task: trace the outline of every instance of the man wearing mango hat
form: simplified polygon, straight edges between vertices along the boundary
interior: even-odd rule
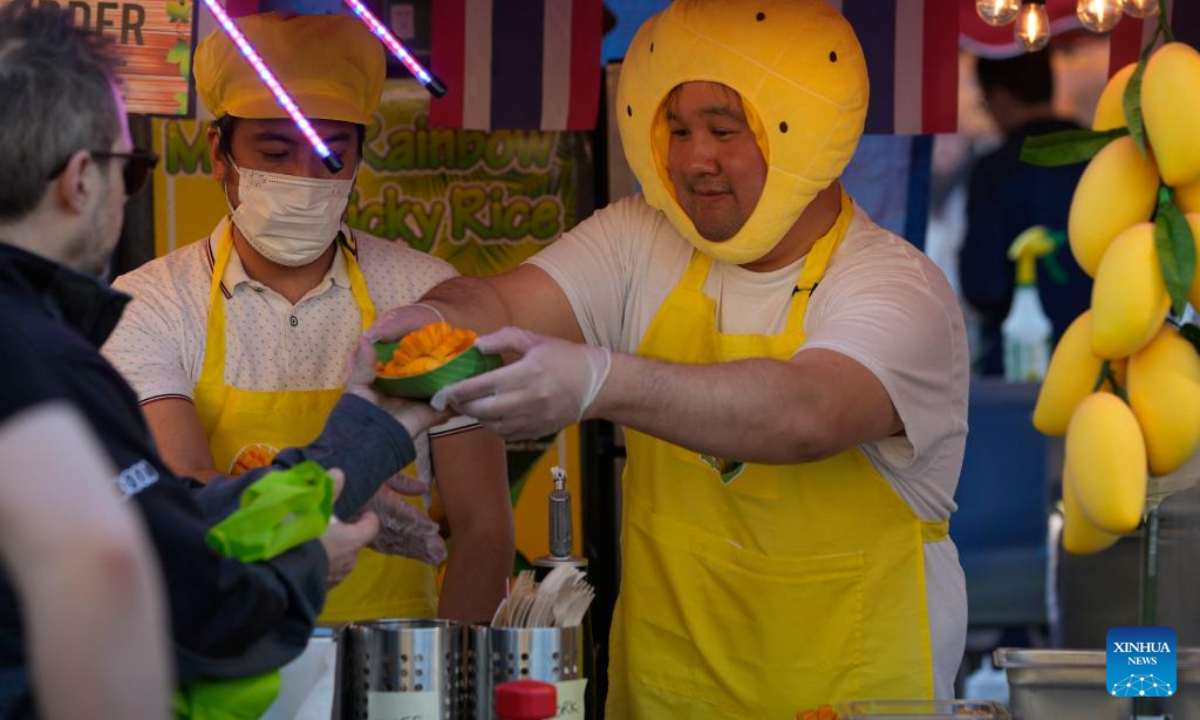
[[[850,699],[950,698],[966,635],[965,582],[947,529],[966,435],[967,349],[956,298],[935,266],[914,247],[877,226],[846,195],[838,179],[861,135],[869,95],[864,55],[847,20],[822,0],[677,1],[642,26],[626,56],[616,99],[624,151],[645,192],[601,210],[520,268],[488,280],[453,279],[426,295],[423,306],[394,309],[381,318],[368,337],[396,336],[431,319],[433,307],[453,322],[496,332],[477,341],[482,349],[519,357],[503,369],[458,383],[435,398],[507,437],[533,437],[586,418],[605,418],[625,426],[628,454],[623,490],[621,591],[611,637],[609,718],[787,718],[816,705]]]
[[[345,360],[377,310],[411,302],[455,271],[439,259],[350,229],[341,222],[360,160],[365,131],[381,98],[386,62],[381,44],[361,23],[347,15],[285,16],[273,13],[238,19],[241,28],[329,146],[344,160],[344,170],[332,175],[225,33],[217,31],[199,44],[193,64],[198,94],[216,119],[208,135],[213,174],[222,186],[231,211],[206,240],[184,247],[116,280],[115,286],[135,297],[104,351],[135,388],[165,461],[177,472],[194,476],[237,471],[268,461],[275,449],[308,443],[319,432],[344,383]],[[400,475],[389,485],[415,498],[384,488],[373,503],[384,529],[378,541],[360,555],[355,571],[328,595],[322,621],[339,622],[390,616],[415,617],[439,615],[463,621],[488,619],[502,596],[513,558],[513,534],[502,441],[474,424],[458,423],[418,437],[417,482]],[[432,565],[445,557],[435,524],[423,513],[421,493],[435,474],[454,538],[439,607]]]

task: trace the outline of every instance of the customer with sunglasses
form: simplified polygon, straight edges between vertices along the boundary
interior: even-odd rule
[[[69,15],[52,4],[18,0],[0,7],[0,251],[0,425],[26,423],[32,408],[56,402],[80,413],[118,475],[112,481],[144,523],[161,568],[174,647],[174,677],[179,684],[260,675],[282,666],[303,651],[326,596],[327,584],[339,582],[353,567],[359,550],[378,533],[378,519],[369,513],[350,521],[389,477],[416,457],[412,439],[442,417],[423,405],[378,399],[368,387],[374,376],[374,359],[365,347],[319,437],[306,447],[283,449],[270,468],[283,470],[306,460],[344,471],[345,485],[333,508],[337,516],[321,537],[264,562],[244,563],[219,555],[205,543],[208,527],[236,509],[243,490],[269,470],[261,469],[236,477],[213,477],[205,487],[175,475],[160,457],[132,389],[98,352],[130,299],[97,281],[119,237],[126,198],[142,181],[154,158],[133,148],[112,61],[98,36],[73,27]],[[38,682],[39,695],[74,692],[83,687],[65,666],[33,677],[28,647],[27,594],[17,596],[6,564],[0,567],[0,720],[26,720],[40,716],[32,686]],[[7,465],[0,469],[0,483],[40,483],[70,494],[70,484],[55,476],[32,476]],[[87,539],[87,523],[71,522],[66,496],[62,515],[37,519],[66,538]],[[441,542],[432,523],[415,526],[415,535],[435,545]],[[65,598],[87,615],[92,597]],[[136,568],[117,563],[113,570],[135,580]],[[51,553],[45,562],[80,560]],[[70,445],[54,442],[54,452],[71,452]],[[124,691],[135,696],[144,690],[133,685]],[[66,645],[84,638],[56,638]],[[147,682],[163,674],[149,672]]]

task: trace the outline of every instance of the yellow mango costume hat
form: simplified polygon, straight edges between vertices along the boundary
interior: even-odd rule
[[[360,21],[345,14],[309,15],[286,15],[273,12],[238,18],[236,24],[308,118],[370,125],[381,98],[386,72],[386,60],[382,44]],[[198,44],[193,65],[198,97],[215,117],[231,116],[248,119],[281,119],[289,116],[226,33],[218,28]]]
[[[676,0],[641,26],[627,53],[617,93],[618,125],[626,157],[641,185],[647,202],[667,215],[673,226],[699,250],[726,263],[741,264],[757,261],[775,247],[815,196],[838,178],[852,156],[862,135],[868,104],[869,87],[865,59],[857,37],[844,17],[822,0]],[[739,93],[748,121],[769,169],[761,198],[743,227],[730,239],[716,243],[702,237],[677,200],[667,166],[670,135],[666,119],[666,101],[673,88],[690,81],[720,82]]]

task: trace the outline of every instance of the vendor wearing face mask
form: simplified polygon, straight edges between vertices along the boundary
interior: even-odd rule
[[[362,331],[374,321],[376,310],[412,302],[455,271],[447,263],[412,249],[349,229],[341,222],[360,162],[364,132],[382,96],[386,60],[381,44],[361,23],[346,15],[284,16],[275,13],[244,17],[237,23],[345,167],[333,175],[224,32],[216,31],[199,44],[194,61],[197,93],[216,119],[208,133],[211,163],[231,209],[209,236],[118,278],[113,286],[135,297],[103,351],[135,388],[164,460],[178,473],[199,477],[239,471],[267,460],[275,449],[305,444],[317,436],[345,381],[345,361]],[[437,614],[465,622],[487,619],[502,596],[513,558],[512,522],[502,441],[477,427],[460,423],[418,437],[418,460],[408,472],[427,484],[435,475],[454,540],[439,607],[432,563],[442,559],[434,547],[400,537],[378,549],[409,556],[363,551],[350,578],[329,594],[322,621],[337,622],[392,616],[415,617]],[[375,501],[387,538],[388,518],[423,513],[422,483],[395,481],[414,497],[384,492]],[[411,527],[411,517],[394,526]]]

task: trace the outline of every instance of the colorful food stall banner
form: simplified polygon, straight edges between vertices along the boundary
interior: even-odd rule
[[[905,135],[952,133],[957,131],[958,55],[959,18],[956,4],[948,0],[826,0],[840,10],[855,29],[866,56],[871,89],[865,132],[870,134]]]
[[[122,92],[129,113],[168,116],[189,116],[191,109],[190,63],[196,41],[195,4],[190,0],[140,0],[136,2],[88,0],[40,0],[39,5],[53,5],[69,10],[77,26],[101,34],[110,41],[120,63],[118,74],[122,81]],[[0,0],[1,5],[9,0]]]
[[[599,0],[437,0],[432,7],[432,72],[450,88],[446,96],[431,103],[430,124],[434,126],[488,130],[503,129],[584,130],[595,128],[602,75],[600,69],[603,1]]]

